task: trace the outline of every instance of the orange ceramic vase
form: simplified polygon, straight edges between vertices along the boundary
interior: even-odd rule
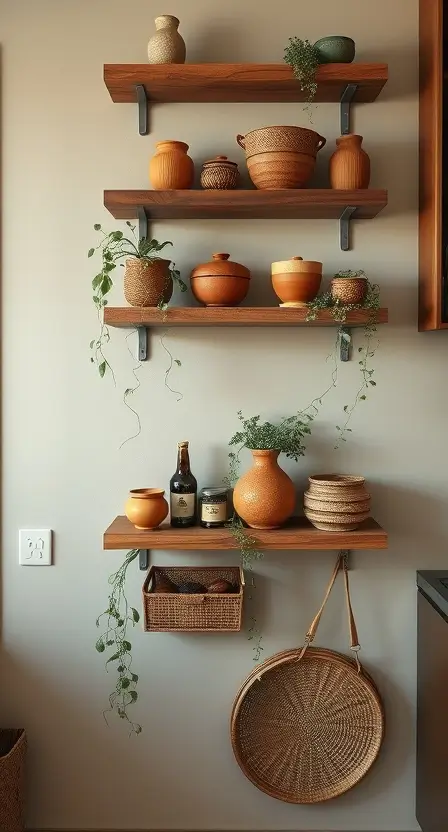
[[[280,452],[274,450],[252,450],[254,464],[252,468],[238,480],[235,487],[233,498],[235,510],[238,514],[252,529],[272,529],[280,527],[292,514],[295,506],[295,489],[293,483],[286,473],[279,467],[277,460]]]
[[[363,137],[355,134],[350,134],[342,136],[336,140],[337,150],[331,155],[329,166],[330,182],[332,189],[364,189],[369,187],[370,179],[370,160],[368,154],[361,148]]]
[[[188,189],[192,188],[194,177],[194,164],[191,158],[186,154],[189,148],[187,144],[177,141],[166,140],[156,144],[156,153],[150,161],[149,170],[150,182],[154,190],[167,190]]]
[[[148,530],[157,528],[167,516],[169,510],[167,501],[164,498],[164,490],[156,489],[136,489],[131,491],[125,506],[125,514],[132,524],[138,529],[144,529]]]

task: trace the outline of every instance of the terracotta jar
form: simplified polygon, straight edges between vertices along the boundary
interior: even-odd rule
[[[138,529],[154,529],[158,527],[168,515],[169,508],[167,502],[164,498],[164,490],[156,489],[136,489],[130,491],[130,495],[125,506],[125,513],[130,522]]]
[[[315,261],[305,261],[300,257],[295,256],[286,261],[279,261],[271,264],[272,284],[275,292],[282,302],[279,306],[286,307],[303,307],[315,298],[319,290],[322,278],[322,263]]]
[[[192,160],[187,154],[189,147],[186,143],[179,141],[166,140],[156,143],[156,154],[151,158],[149,166],[149,175],[152,188],[156,190],[180,190],[192,188],[194,177],[194,164]]]
[[[217,307],[230,307],[237,306],[246,297],[250,283],[250,272],[245,266],[229,260],[230,255],[226,253],[214,253],[211,262],[199,265],[192,271],[190,280],[193,294],[197,300],[206,306]]]
[[[185,63],[186,55],[186,50],[185,43],[178,31],[179,21],[177,18],[171,15],[161,15],[155,19],[156,31],[154,35],[150,38],[148,45],[148,58],[150,63],[155,64],[166,64],[168,63],[181,64]]]
[[[333,299],[345,304],[361,304],[365,299],[367,292],[367,281],[366,277],[357,276],[359,277],[334,277],[331,282],[331,294]]]
[[[364,137],[354,134],[349,134],[336,139],[337,148],[330,158],[329,166],[330,184],[333,189],[364,189],[369,187],[370,179],[370,160],[368,155],[361,146]]]
[[[168,304],[173,292],[173,282],[169,270],[171,260],[159,259],[151,261],[145,259],[129,258],[126,262],[124,277],[124,293],[126,301],[132,306],[155,307],[162,301]]]
[[[294,126],[272,126],[254,130],[243,136],[239,134],[236,138],[237,142],[245,151],[248,171],[253,184],[259,189],[291,189],[304,187],[312,175],[314,170],[317,152],[325,145],[326,139],[313,130]]]
[[[203,189],[223,190],[236,188],[238,180],[238,167],[237,163],[228,160],[227,156],[218,156],[213,159],[203,163],[201,177],[201,185]]]
[[[274,450],[252,450],[254,466],[238,480],[235,486],[233,497],[234,505],[236,512],[251,528],[260,529],[272,529],[280,527],[293,513],[296,498],[294,484],[288,476],[280,467],[277,461],[280,452]]]
[[[309,477],[309,487],[304,496],[304,514],[316,528],[329,531],[346,531],[355,530],[370,515],[370,496],[366,490],[364,478],[359,476],[321,475]]]

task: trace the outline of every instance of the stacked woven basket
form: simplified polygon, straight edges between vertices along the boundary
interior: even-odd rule
[[[304,496],[304,514],[316,528],[328,531],[348,531],[355,530],[370,514],[370,496],[367,492],[364,478],[359,476],[325,475],[309,476],[309,487]]]

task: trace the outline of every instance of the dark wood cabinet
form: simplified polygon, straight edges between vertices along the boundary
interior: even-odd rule
[[[419,330],[424,331],[448,328],[448,0],[420,0],[420,207],[419,230]]]

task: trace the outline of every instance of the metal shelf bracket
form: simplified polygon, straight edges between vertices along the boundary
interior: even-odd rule
[[[339,331],[339,357],[341,362],[346,362],[350,361],[351,356],[352,336],[350,329],[345,327],[341,327]]]
[[[145,87],[142,85],[136,85],[136,89],[138,106],[138,121],[139,135],[142,136],[148,135],[149,131],[148,110],[148,102]]]
[[[340,240],[340,247],[342,251],[346,251],[350,250],[350,221],[352,216],[356,210],[356,206],[348,206],[344,208],[339,220]]]
[[[148,360],[148,331],[146,326],[137,326],[138,340],[138,360],[142,362]]]
[[[149,560],[150,550],[140,550],[139,555],[139,566],[140,570],[145,571],[149,570]]]
[[[147,239],[148,235],[148,224],[149,226],[148,217],[145,208],[139,205],[138,210],[139,236],[139,239]]]
[[[358,88],[358,84],[348,84],[342,92],[340,100],[340,125],[341,135],[346,135],[350,133],[350,126],[351,104]]]

